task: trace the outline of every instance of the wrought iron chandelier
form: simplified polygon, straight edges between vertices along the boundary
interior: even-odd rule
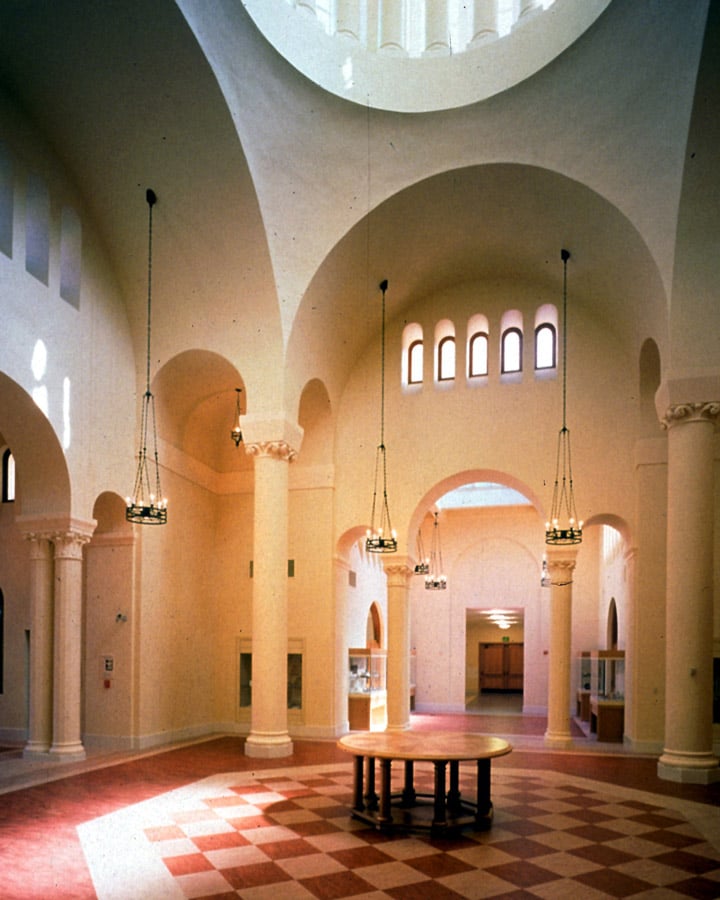
[[[236,388],[236,418],[235,423],[229,435],[237,448],[242,440],[241,420],[240,419],[241,414],[240,401],[240,393],[242,392],[242,388]]]
[[[415,565],[414,572],[416,574],[426,575],[430,572],[429,559],[425,554],[421,528],[418,529],[416,545],[417,549],[417,559],[420,561]]]
[[[560,253],[563,264],[563,337],[562,404],[562,425],[558,437],[555,477],[550,516],[550,521],[546,522],[546,544],[555,545],[568,545],[581,543],[583,522],[578,520],[575,506],[571,459],[570,433],[566,423],[567,347],[567,263],[571,253],[563,248]]]
[[[425,590],[445,590],[447,586],[447,579],[444,573],[439,528],[439,514],[436,510],[434,513],[433,532],[429,562],[429,570],[425,577]]]
[[[126,498],[126,519],[132,523],[157,525],[167,523],[167,499],[162,496],[160,480],[154,398],[150,390],[152,267],[152,219],[153,207],[158,200],[152,189],[147,189],[146,198],[148,205],[148,278],[147,301],[147,344],[146,389],[142,400],[141,423],[141,442],[132,497]],[[153,442],[152,452],[149,456],[147,445],[149,431]]]
[[[386,278],[379,285],[382,295],[381,367],[380,439],[376,454],[374,486],[370,526],[366,536],[366,548],[368,552],[381,553],[392,553],[397,551],[397,540],[396,533],[392,528],[388,504],[387,486],[386,447],[384,441],[385,358],[385,298],[388,282]],[[378,487],[382,481],[382,498],[378,503]]]

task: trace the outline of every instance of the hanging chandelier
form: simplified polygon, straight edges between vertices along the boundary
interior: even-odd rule
[[[439,514],[436,510],[434,514],[433,532],[431,546],[431,551],[429,561],[429,570],[425,577],[425,590],[445,590],[447,586],[447,579],[444,573],[439,528]]]
[[[416,544],[417,552],[417,558],[419,561],[415,566],[414,573],[419,574],[426,575],[430,572],[429,559],[425,554],[421,528],[418,529]]]
[[[150,390],[152,266],[152,211],[157,199],[153,189],[147,189],[146,198],[148,205],[148,278],[147,301],[147,344],[146,389],[142,400],[141,423],[141,440],[134,486],[132,497],[126,498],[126,519],[132,523],[157,525],[167,523],[167,499],[163,497],[160,484],[160,473],[158,455],[154,398]],[[149,431],[153,442],[152,453],[149,457],[147,445]]]
[[[240,401],[240,393],[242,392],[242,388],[236,388],[236,416],[235,423],[229,435],[237,448],[242,440],[241,420],[240,419],[241,414]]]
[[[367,531],[366,542],[367,551],[377,553],[392,553],[397,551],[397,539],[395,531],[392,529],[388,504],[387,491],[386,449],[384,441],[384,408],[385,386],[385,298],[388,282],[386,278],[379,285],[382,295],[381,367],[380,439],[376,454],[374,485],[370,526]],[[382,481],[382,498],[378,503],[378,487]]]
[[[571,253],[563,248],[560,253],[563,264],[563,337],[562,404],[562,425],[558,437],[555,478],[551,508],[550,521],[546,522],[546,544],[555,545],[568,545],[581,543],[583,522],[578,520],[575,508],[571,459],[570,433],[566,423],[567,348],[567,263]]]

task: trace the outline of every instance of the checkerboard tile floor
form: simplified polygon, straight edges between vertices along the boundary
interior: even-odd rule
[[[99,900],[157,900],[161,898],[245,898],[249,900],[294,900],[298,898],[392,898],[430,900],[437,898],[522,898],[681,897],[720,898],[720,849],[707,840],[687,810],[695,806],[643,792],[628,790],[554,772],[506,769],[493,770],[494,823],[488,832],[468,832],[453,840],[413,835],[386,836],[350,818],[352,775],[350,765],[337,765],[215,776],[80,826],[80,836]],[[417,764],[417,790],[432,791],[432,772]],[[474,768],[461,766],[461,790],[472,797]]]

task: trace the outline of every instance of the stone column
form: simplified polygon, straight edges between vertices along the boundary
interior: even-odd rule
[[[410,728],[410,626],[409,581],[413,571],[407,559],[398,558],[384,564],[387,581],[388,615],[388,659],[387,682],[388,731],[402,731]]]
[[[53,640],[52,561],[50,543],[46,534],[29,533],[25,536],[31,542],[30,557],[30,650],[28,739],[23,751],[23,757],[32,758],[48,752],[52,738],[53,654]]]
[[[425,9],[426,25],[425,51],[429,54],[447,53],[450,51],[449,34],[448,0],[426,0]]]
[[[551,582],[550,609],[550,631],[548,697],[548,722],[544,740],[546,745],[557,748],[569,747],[572,741],[570,722],[571,696],[571,637],[572,615],[572,574],[575,567],[578,547],[570,546],[547,547],[548,570]]]
[[[359,0],[337,0],[336,5],[336,33],[344,36],[350,38],[355,41],[359,41],[360,37],[361,26],[360,5]]]
[[[486,41],[495,39],[498,35],[497,22],[497,0],[474,0],[473,7],[474,16],[473,21],[473,36],[470,43],[473,45]]]
[[[381,7],[378,34],[378,46],[381,51],[399,55],[405,55],[406,50],[404,36],[403,19],[404,3],[383,3]]]
[[[664,751],[658,763],[658,776],[667,780],[706,784],[720,779],[719,761],[712,753],[713,556],[714,433],[720,412],[720,402],[675,403],[667,408],[663,422],[668,431],[668,473],[665,734]]]
[[[64,760],[84,759],[86,754],[81,739],[81,670],[82,648],[82,577],[83,545],[91,539],[89,534],[71,531],[54,534],[53,539],[55,551],[54,604],[54,656],[53,737],[50,754]]]
[[[251,730],[245,744],[246,756],[268,758],[292,755],[293,746],[288,730],[287,700],[288,598],[288,499],[289,463],[297,454],[284,439],[246,444],[246,451],[254,457],[254,546],[252,620],[252,697]]]

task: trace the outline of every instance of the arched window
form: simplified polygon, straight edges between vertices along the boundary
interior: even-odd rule
[[[487,376],[488,372],[488,334],[484,332],[477,332],[471,336],[468,346],[468,377],[472,378],[476,377]]]
[[[423,341],[420,339],[414,341],[408,346],[407,357],[408,384],[420,384],[423,380]]]
[[[2,502],[11,502],[15,500],[15,463],[14,458],[9,448],[6,448],[2,457]]]
[[[520,329],[516,327],[512,327],[505,330],[502,335],[501,352],[501,370],[502,374],[522,372],[522,333]]]
[[[535,328],[535,370],[555,368],[557,364],[557,335],[555,327],[549,323],[544,323]]]
[[[456,349],[454,336],[446,336],[439,341],[438,348],[438,353],[437,357],[438,363],[438,368],[437,377],[438,381],[449,381],[455,379]]]

